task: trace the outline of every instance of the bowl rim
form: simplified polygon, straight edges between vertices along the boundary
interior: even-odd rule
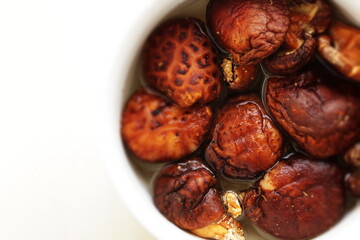
[[[127,37],[121,40],[120,45],[121,53],[118,54],[111,71],[110,75],[105,83],[106,85],[101,95],[101,102],[99,106],[99,131],[101,142],[102,153],[105,159],[108,173],[117,192],[130,212],[150,234],[158,239],[169,239],[170,234],[172,239],[176,240],[191,239],[199,239],[198,237],[191,235],[184,231],[179,231],[179,228],[162,216],[155,206],[149,207],[147,203],[153,202],[149,189],[141,179],[137,175],[128,159],[126,152],[119,133],[120,127],[119,121],[124,101],[124,95],[127,95],[125,87],[130,75],[129,71],[138,59],[139,51],[140,47],[147,37],[149,33],[167,14],[175,9],[183,7],[195,1],[191,0],[173,0],[169,1],[153,0],[147,0],[146,6],[138,10],[136,14],[136,20],[131,23],[130,31],[125,34]],[[157,6],[155,9],[150,6]],[[133,41],[126,41],[131,38]],[[176,235],[172,234],[176,231]]]

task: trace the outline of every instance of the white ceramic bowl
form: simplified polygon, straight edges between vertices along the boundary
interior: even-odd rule
[[[145,173],[135,164],[131,161],[126,153],[119,134],[119,121],[123,106],[126,100],[139,84],[138,67],[139,54],[142,46],[146,38],[149,34],[160,22],[169,17],[181,15],[203,17],[201,11],[199,16],[199,10],[203,8],[208,0],[150,0],[140,1],[132,0],[139,3],[137,12],[130,22],[126,22],[129,26],[129,30],[120,43],[122,50],[114,64],[113,72],[111,72],[106,82],[107,88],[102,96],[101,109],[101,120],[99,123],[102,135],[102,143],[104,152],[108,165],[109,173],[117,190],[132,213],[142,224],[150,232],[158,239],[170,239],[174,240],[195,239],[199,239],[181,230],[164,218],[155,207],[153,203],[149,183],[151,179],[151,173]],[[360,206],[358,203],[336,226],[316,239],[360,239],[360,232],[357,225],[360,220]],[[348,20],[360,27],[360,2],[352,0],[334,0],[335,5]],[[263,238],[250,235],[249,240],[259,240]]]

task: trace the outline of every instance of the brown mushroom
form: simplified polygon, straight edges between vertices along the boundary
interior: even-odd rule
[[[312,156],[319,158],[324,158],[342,153],[352,146],[360,136],[360,89],[356,86],[348,82],[342,82],[315,63],[312,64],[297,74],[286,77],[275,77],[269,78],[266,89],[266,101],[271,114],[276,121],[296,142],[303,149]]]
[[[154,30],[147,40],[144,47],[142,55],[142,70],[145,81],[152,87],[162,92],[181,107],[188,107],[197,103],[202,104],[210,102],[217,98],[221,91],[221,81],[222,77],[215,47],[206,32],[203,22],[194,18],[180,18],[172,20],[166,22]]]
[[[329,4],[328,4],[323,0],[297,0],[291,2],[289,6],[290,14],[290,26],[285,38],[285,40],[280,49],[264,61],[264,65],[267,71],[272,74],[283,75],[291,74],[299,70],[308,63],[315,53],[317,43],[314,35],[325,31],[330,24],[332,12]]]
[[[156,206],[163,215],[170,221],[181,228],[188,230],[199,236],[215,239],[222,239],[245,240],[241,225],[234,219],[226,214],[223,205],[219,188],[219,184],[215,176],[209,168],[205,166],[199,158],[191,158],[186,160],[168,165],[161,170],[157,175],[154,184],[154,201]]]
[[[308,35],[304,35],[303,39],[299,38],[299,45],[289,51],[283,49],[277,52],[264,60],[264,65],[267,71],[272,74],[281,75],[288,75],[294,73],[298,71],[310,61],[313,56],[315,52],[316,46],[316,40],[312,36]]]
[[[210,143],[206,150],[205,156],[207,161],[212,165],[215,170],[220,171],[227,177],[237,179],[252,179],[256,177],[261,173],[272,167],[281,156],[283,152],[283,140],[282,136],[267,114],[259,98],[253,94],[248,95],[242,95],[229,99],[225,103],[217,112],[211,135]]]
[[[212,114],[210,107],[206,106],[196,106],[185,109],[180,108],[160,96],[155,94],[144,88],[141,88],[133,94],[127,102],[123,111],[121,123],[121,135],[126,146],[140,159],[149,162],[165,162],[180,159],[192,153],[201,145],[210,126]]]
[[[278,49],[282,43],[289,26],[288,8],[285,0],[273,0],[269,1],[257,0],[211,0],[207,6],[206,15],[207,23],[212,34],[217,43],[224,49],[229,52],[234,63],[240,65],[249,65],[258,63],[263,59],[267,57]]]
[[[340,73],[346,77],[358,82],[360,82],[360,29],[355,28],[344,24],[339,22],[332,24],[328,35],[324,35],[319,38],[318,50],[321,56],[332,66]]]
[[[244,210],[247,218],[259,228],[275,237],[292,240],[299,239],[308,239],[314,237],[327,230],[335,224],[344,213],[344,204],[345,200],[343,182],[343,173],[340,168],[331,163],[315,161],[300,155],[293,155],[287,160],[282,161],[269,171],[256,183],[254,188],[249,189],[245,194],[243,202],[244,206]]]
[[[299,19],[298,26],[302,29],[304,29],[307,33],[312,35],[324,33],[328,28],[331,23],[333,18],[332,19],[333,11],[331,6],[327,0],[292,0],[289,7],[290,11],[303,16],[303,18]],[[297,26],[292,26],[295,27]]]

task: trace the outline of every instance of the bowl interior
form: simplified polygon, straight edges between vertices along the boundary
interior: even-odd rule
[[[134,31],[128,33],[128,37],[123,43],[122,49],[124,49],[115,65],[108,87],[104,102],[105,106],[102,112],[104,116],[101,124],[107,127],[101,127],[104,152],[107,162],[110,175],[117,190],[132,213],[157,239],[199,239],[175,226],[164,218],[155,207],[153,203],[151,189],[151,183],[155,172],[161,168],[162,164],[146,164],[135,159],[125,149],[119,134],[119,120],[124,104],[128,98],[141,84],[141,78],[139,66],[139,57],[142,46],[150,32],[160,23],[170,18],[181,16],[191,16],[204,19],[207,0],[169,0],[165,1],[157,0],[153,0],[148,4],[157,8],[145,9],[144,14],[140,16],[137,22],[133,23]],[[354,232],[356,229],[353,222],[360,218],[360,208],[356,205],[334,228],[317,238],[318,239],[332,239],[343,238],[354,239]],[[338,15],[342,17],[347,16],[347,20],[357,25],[360,24],[360,17],[355,14],[356,12],[349,17],[349,11],[343,9],[343,5],[346,1],[334,1],[340,11]],[[265,240],[265,238],[255,232],[249,223],[244,222],[248,238],[252,240]],[[360,3],[353,5],[352,9],[360,10]],[[266,237],[266,239],[271,239],[271,237]]]

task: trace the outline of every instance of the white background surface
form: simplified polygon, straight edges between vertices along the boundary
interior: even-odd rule
[[[116,57],[121,53],[120,43],[130,29],[129,23],[142,11],[133,11],[136,7],[134,2],[117,1],[47,0],[0,0],[0,7],[0,240],[37,240],[74,239],[78,240],[135,239],[153,239],[130,214],[118,196],[107,174],[105,163],[101,153],[97,129],[98,92]],[[147,1],[136,1],[143,4]]]

